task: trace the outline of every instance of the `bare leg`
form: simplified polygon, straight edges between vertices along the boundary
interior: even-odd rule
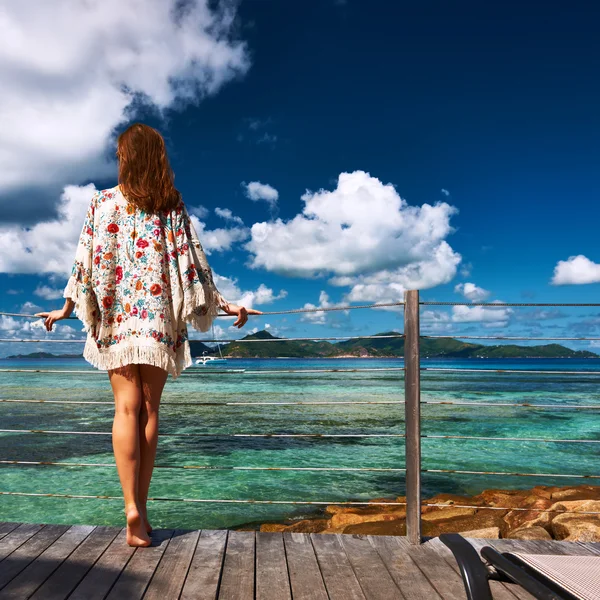
[[[167,371],[152,365],[140,364],[140,377],[142,385],[142,399],[139,422],[140,458],[140,466],[138,482],[138,500],[141,513],[145,522],[146,531],[150,533],[152,529],[148,521],[146,505],[156,456],[159,419],[159,406],[163,389],[168,375]]]
[[[149,546],[151,542],[145,528],[139,505],[138,488],[140,455],[139,432],[139,416],[142,399],[140,374],[138,365],[133,364],[108,371],[110,382],[113,390],[115,401],[115,413],[112,432],[113,449],[118,472],[123,492],[127,522],[127,543],[131,546]]]

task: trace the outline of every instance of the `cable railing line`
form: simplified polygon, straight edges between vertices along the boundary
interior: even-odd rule
[[[325,434],[317,433],[295,434],[269,433],[252,434],[248,433],[237,433],[235,434],[227,433],[159,433],[157,437],[270,437],[317,437],[321,438],[328,437],[338,438],[351,437],[363,437],[367,438],[376,437],[397,437],[404,438],[406,434]],[[19,433],[42,434],[65,435],[101,435],[112,436],[112,432],[71,431],[34,429],[0,429],[0,433]]]
[[[567,509],[560,510],[556,509],[543,509],[527,507],[520,507],[516,508],[508,507],[500,507],[484,505],[450,504],[433,503],[421,503],[422,507],[456,508],[466,508],[482,510],[488,510],[511,511],[521,512],[550,513],[561,514],[571,512]],[[600,512],[596,511],[580,511],[571,514],[580,515],[600,515]]]
[[[507,437],[468,436],[454,435],[442,435],[422,434],[420,438],[437,439],[460,439],[469,440],[492,441],[521,441],[541,443],[575,443],[596,444],[600,444],[600,440],[580,439],[562,439],[540,438]]]
[[[360,405],[369,404],[404,404],[404,401],[391,400],[389,401],[303,401],[281,402],[176,402],[161,402],[159,407],[168,406],[242,406],[289,405],[351,405],[356,404]],[[114,401],[81,401],[47,400],[11,399],[0,399],[0,403],[34,403],[90,405],[107,405],[114,407]]]
[[[167,497],[148,497],[147,502],[180,502],[203,503],[233,503],[256,504],[286,504],[352,506],[358,505],[363,506],[408,506],[408,502],[401,502],[393,501],[389,502],[371,501],[313,501],[279,500],[230,499],[171,498]],[[479,505],[431,503],[420,503],[420,507],[455,508],[466,508],[482,510],[513,511],[519,512],[526,511],[533,511],[537,513],[552,513],[561,514],[570,511],[566,510],[551,509],[499,507],[495,506]],[[80,499],[123,500],[122,496],[96,495],[44,493],[0,491],[0,495],[48,497]],[[599,511],[577,511],[576,515],[600,515]]]
[[[387,468],[365,467],[271,467],[237,466],[189,465],[155,465],[154,468],[163,469],[181,469],[204,470],[257,470],[280,471],[373,471],[396,472],[406,472],[405,468]],[[85,463],[63,462],[39,461],[0,460],[0,464],[12,464],[32,466],[53,466],[76,467],[107,467],[116,468],[116,463]]]
[[[222,369],[206,370],[202,367],[188,369],[182,372],[181,377],[193,377],[199,374],[243,373],[244,375],[294,373],[348,372],[404,372],[406,367],[367,367],[320,369],[245,369]],[[577,371],[551,370],[511,369],[456,368],[436,367],[420,367],[420,371],[444,372],[497,373],[508,373],[554,375],[600,375],[600,371],[589,371],[585,370]],[[66,369],[20,369],[0,368],[0,372],[46,373],[63,374],[81,374],[106,375],[106,371],[91,369],[72,370]]]
[[[397,302],[375,303],[360,305],[346,305],[326,307],[304,308],[292,309],[276,311],[262,311],[262,315],[268,316],[269,315],[305,313],[326,312],[361,309],[384,308],[405,305],[402,300]],[[42,318],[29,313],[15,313],[0,311],[0,315],[15,317],[20,317],[38,319]],[[224,313],[219,313],[217,317],[232,317]],[[65,320],[77,320],[77,317],[70,316]]]
[[[600,404],[596,405],[556,404],[517,403],[495,402],[477,402],[443,401],[421,401],[421,405],[425,404],[430,405],[445,405],[489,407],[514,407],[523,408],[546,409],[557,409],[594,410],[600,410]]]
[[[429,306],[487,306],[492,308],[497,307],[599,307],[600,303],[515,303],[485,302],[455,301],[419,301],[418,305]],[[262,311],[263,315],[295,314],[304,313],[329,312],[360,309],[383,308],[405,305],[405,301],[396,301],[398,302],[375,303],[360,305],[345,305],[326,307],[303,308],[291,309],[276,311]],[[42,318],[29,313],[17,313],[0,311],[0,315],[15,317],[20,317],[38,319]],[[232,317],[223,313],[216,316],[220,317]],[[70,316],[66,320],[77,320],[77,318]]]
[[[503,472],[485,471],[458,470],[456,469],[422,469],[421,473],[449,473],[453,474],[482,475],[510,476],[529,477],[540,477],[563,478],[588,479],[600,479],[600,475],[570,474],[540,473]]]
[[[240,466],[200,465],[155,465],[155,468],[162,469],[220,470],[299,471],[345,471],[406,472],[406,468],[364,467],[274,467]],[[543,473],[532,473],[470,470],[448,469],[422,469],[421,473],[440,473],[463,474],[467,475],[535,477],[565,478],[576,479],[600,479],[600,475]],[[87,463],[65,462],[37,461],[0,460],[0,465],[50,466],[73,467],[103,467],[116,468],[116,463]]]
[[[583,341],[591,340],[596,341],[600,340],[600,337],[543,337],[521,336],[491,336],[465,335],[461,335],[459,334],[450,336],[442,335],[435,335],[423,334],[419,337],[424,338],[447,339],[485,339],[508,340],[542,340],[551,341],[560,340]]]
[[[234,338],[230,339],[219,339],[215,338],[209,339],[189,339],[190,342],[213,343],[251,343],[274,342],[301,341],[313,341],[346,340],[379,339],[399,338],[403,338],[405,334],[397,333],[399,334],[348,336],[310,337],[282,338],[276,337],[263,339],[259,338],[255,339],[238,339]],[[34,343],[85,343],[87,338],[77,339],[56,339],[52,338],[38,339],[25,338],[21,339],[13,338],[1,338],[0,342],[8,342],[21,343],[25,342]]]
[[[457,301],[419,301],[418,305],[441,306],[454,306],[458,305],[471,306],[506,307],[586,307],[599,307],[600,303],[513,303],[479,302]]]
[[[160,406],[266,406],[279,406],[300,405],[304,406],[319,405],[387,405],[392,404],[405,405],[405,400],[384,400],[382,401],[317,401],[263,402],[259,401],[245,402],[190,402],[186,401],[176,402],[161,402]],[[421,401],[421,405],[445,405],[491,407],[509,407],[560,410],[572,409],[577,410],[600,410],[600,405],[552,404],[518,403],[492,402],[429,401]],[[0,403],[34,403],[47,404],[102,405],[114,407],[114,401],[82,401],[60,400],[14,399],[0,399]]]
[[[434,367],[420,367],[421,371],[455,372],[473,372],[506,373],[547,374],[545,375],[563,374],[586,375],[590,374],[599,375],[600,371],[584,371],[542,370],[518,369],[491,369],[469,368],[456,368]]]
[[[192,368],[188,369],[182,372],[180,377],[194,377],[199,374],[243,373],[244,375],[294,373],[352,372],[367,372],[404,371],[404,367],[369,367],[347,368],[315,369],[269,369],[261,370],[239,369],[223,369],[205,370],[203,366],[196,369]],[[89,369],[81,370],[66,370],[57,369],[53,370],[45,369],[10,369],[0,368],[0,372],[48,373],[62,374],[71,373],[101,375],[106,376],[107,371]]]
[[[224,339],[215,338],[189,339],[190,342],[214,343],[252,343],[298,341],[327,341],[348,340],[404,338],[406,334],[398,333],[399,334],[342,336],[308,337],[280,338],[281,337],[249,339],[238,338]],[[550,341],[599,341],[600,337],[547,337],[525,336],[497,336],[463,335],[458,333],[454,335],[437,335],[421,334],[420,338],[433,339],[478,339],[501,340],[527,340]],[[76,339],[42,338],[38,339],[24,338],[1,338],[0,342],[10,343],[15,342],[23,343],[27,342],[44,343],[86,343],[86,338]]]

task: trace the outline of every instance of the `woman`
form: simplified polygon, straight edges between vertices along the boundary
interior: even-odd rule
[[[68,318],[74,309],[88,335],[83,355],[93,366],[107,371],[115,399],[115,413],[112,434],[114,454],[124,497],[127,526],[127,543],[131,546],[147,546],[151,544],[146,504],[156,454],[160,397],[169,372],[175,380],[191,363],[187,324],[202,332],[207,331],[221,308],[227,315],[238,316],[233,325],[242,328],[250,314],[263,314],[259,311],[228,303],[217,290],[205,255],[180,194],[175,188],[163,138],[157,130],[136,122],[118,137],[119,185],[95,193],[88,208],[70,277],[63,294],[66,299],[63,309],[35,314],[45,318],[46,330],[51,331],[55,321]]]

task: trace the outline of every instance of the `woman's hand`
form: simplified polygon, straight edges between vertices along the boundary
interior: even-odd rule
[[[238,306],[233,304],[228,304],[228,310],[224,311],[229,315],[237,316],[237,318],[233,325],[239,328],[243,327],[246,323],[250,314],[257,315],[263,314],[262,312],[255,309],[248,309],[242,306]]]
[[[46,312],[35,313],[35,316],[45,318],[44,324],[47,330],[48,331],[52,331],[53,324],[57,321],[68,318],[69,314],[67,312],[63,307],[63,309]]]

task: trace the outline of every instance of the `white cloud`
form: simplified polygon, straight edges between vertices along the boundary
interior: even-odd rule
[[[233,215],[232,211],[227,208],[221,208],[217,207],[214,209],[216,214],[225,220],[236,223],[240,225],[244,224],[242,219],[238,216]]]
[[[328,294],[322,289],[319,296],[319,304],[315,305],[311,303],[306,303],[302,308],[312,310],[318,308],[329,308],[343,306],[346,304],[345,302],[335,303],[330,302]],[[323,325],[327,323],[327,316],[331,311],[316,311],[302,314],[299,320],[303,322],[310,322],[310,323]],[[347,310],[345,311],[339,311],[346,315],[350,312]]]
[[[600,282],[600,265],[593,262],[583,255],[570,256],[567,261],[559,261],[554,270],[554,274],[550,284],[556,285],[573,284],[583,284],[596,283]]]
[[[137,108],[144,105],[163,113],[168,109],[181,108],[217,91],[224,83],[248,70],[249,62],[245,44],[232,40],[235,3],[222,3],[220,9],[211,11],[209,0],[182,2],[176,0],[32,0],[24,3],[4,1],[0,15],[0,29],[4,32],[0,50],[0,78],[3,83],[0,101],[0,195],[26,188],[32,189],[50,186],[60,190],[68,183],[113,175],[115,171],[114,156],[106,157],[105,151],[116,127],[134,118]]]
[[[60,275],[64,277],[70,274],[75,253],[87,209],[93,195],[97,191],[93,183],[86,186],[66,186],[58,205],[58,219],[39,223],[30,228],[0,227],[0,272],[11,273]],[[190,209],[190,218],[207,255],[214,251],[222,252],[230,249],[235,242],[246,240],[249,234],[249,229],[244,227],[222,228],[207,230],[204,222],[200,221],[195,214],[196,210]],[[41,296],[51,300],[52,289],[43,285],[34,292]]]
[[[450,192],[446,189],[442,188],[441,191],[441,192],[444,196],[448,197],[450,196]]]
[[[246,196],[253,201],[265,200],[271,207],[274,207],[278,201],[279,195],[278,191],[270,185],[261,183],[262,182],[254,181],[247,184],[245,182],[241,184],[246,188]]]
[[[261,283],[256,290],[241,290],[238,286],[237,279],[234,279],[219,275],[213,271],[213,277],[217,288],[227,301],[238,305],[242,305],[247,308],[251,308],[257,305],[269,304],[277,300],[285,298],[287,295],[287,290],[281,290],[279,294],[275,294],[272,289]]]
[[[490,296],[490,292],[478,286],[473,283],[466,282],[464,283],[460,283],[455,286],[454,291],[463,295],[464,297],[473,302],[481,302]]]
[[[60,198],[58,208],[58,219],[39,223],[30,228],[4,227],[0,228],[0,272],[9,273],[27,273],[40,274],[49,273],[70,274],[71,268],[86,212],[96,188],[92,183],[86,186],[66,186]]]
[[[203,219],[209,216],[210,211],[205,207],[201,205],[196,206],[186,206],[188,210],[188,214],[191,216],[194,215],[199,219]]]
[[[443,239],[453,231],[448,220],[458,210],[444,202],[419,207],[409,206],[398,194],[392,185],[386,185],[362,170],[351,173],[341,173],[335,191],[307,192],[301,197],[305,204],[303,212],[287,222],[280,220],[256,223],[251,227],[251,239],[245,246],[252,255],[250,266],[290,276],[315,277],[333,274],[330,283],[337,286],[349,286],[351,290],[345,300],[381,302],[403,300],[403,290],[428,288],[451,281],[462,258]]]
[[[54,300],[63,297],[64,288],[60,289],[54,288],[44,285],[38,285],[38,287],[34,290],[34,294],[48,300]]]
[[[234,243],[245,240],[249,234],[249,229],[244,227],[218,228],[207,231],[205,223],[201,221],[191,214],[190,218],[193,224],[199,239],[206,254],[209,255],[214,251],[221,252],[231,250]]]
[[[510,318],[514,311],[509,307],[504,307],[474,306],[458,305],[452,307],[452,321],[456,323],[481,322],[489,326],[506,326]],[[502,301],[496,300],[491,303],[499,303]]]

